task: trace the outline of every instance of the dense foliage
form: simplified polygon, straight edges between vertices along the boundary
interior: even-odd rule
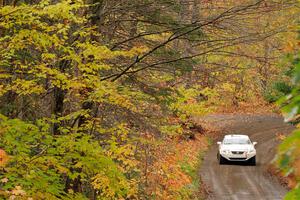
[[[252,102],[261,100],[269,85],[278,80],[281,72],[287,69],[275,68],[286,45],[286,38],[294,34],[291,30],[297,11],[292,0],[287,2],[244,0],[213,1],[187,0],[124,0],[120,1],[102,0],[0,0],[0,166],[0,197],[6,199],[184,199],[196,198],[193,193],[199,184],[194,167],[198,166],[198,156],[187,156],[188,160],[178,159],[172,144],[178,140],[195,139],[194,134],[202,129],[191,122],[193,117],[202,115],[222,107],[239,106],[241,102]],[[277,84],[277,88],[284,93],[289,91],[285,85]],[[174,181],[174,175],[185,177],[181,182]],[[204,143],[206,147],[207,138],[203,137]],[[171,164],[174,170],[168,169]]]
[[[277,159],[278,165],[284,173],[284,175],[292,178],[295,182],[293,190],[288,193],[285,199],[288,200],[300,199],[300,137],[300,133],[299,129],[294,131],[291,135],[286,138],[280,146],[278,152]],[[299,128],[299,104],[300,106],[299,97],[300,65],[300,61],[299,46],[297,46],[294,52],[292,52],[288,55],[289,65],[292,70],[292,78],[289,84],[290,84],[292,88],[290,92],[285,96],[280,99],[279,102],[283,107],[283,111],[285,115],[285,119],[287,122],[291,122],[296,125],[297,128]]]

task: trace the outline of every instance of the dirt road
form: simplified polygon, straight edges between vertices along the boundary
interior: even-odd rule
[[[224,134],[231,133],[239,133],[249,135],[252,141],[258,141],[257,150],[257,166],[248,166],[241,163],[224,165],[219,165],[217,159],[217,145],[213,145],[211,149],[205,157],[200,173],[202,180],[211,193],[207,199],[226,200],[277,200],[282,199],[287,191],[277,180],[269,175],[266,171],[268,165],[274,157],[276,147],[278,144],[278,140],[276,140],[276,134],[281,133],[287,133],[292,131],[293,127],[284,123],[281,117],[274,115],[244,115],[213,115],[205,117],[205,120],[212,122],[221,129]]]

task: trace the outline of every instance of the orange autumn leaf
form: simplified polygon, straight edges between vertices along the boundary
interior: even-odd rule
[[[0,150],[0,165],[1,167],[5,166],[9,159],[9,157],[5,151],[1,149]]]
[[[298,177],[300,177],[300,159],[299,159],[295,161],[293,165],[294,165],[295,176],[296,175]]]

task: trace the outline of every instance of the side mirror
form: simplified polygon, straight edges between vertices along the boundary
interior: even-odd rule
[[[218,146],[219,145],[223,144],[221,142],[217,142]]]
[[[254,147],[256,144],[257,146],[257,142],[253,142]]]

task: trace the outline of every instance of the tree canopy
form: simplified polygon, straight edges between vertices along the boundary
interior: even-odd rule
[[[290,92],[290,85],[278,83],[290,79],[283,73],[291,69],[282,63],[284,55],[296,46],[296,26],[299,13],[297,1],[241,0],[211,1],[187,0],[1,0],[0,5],[0,145],[1,166],[0,173],[0,198],[35,199],[143,199],[158,198],[165,185],[162,180],[153,186],[154,176],[170,177],[170,174],[163,174],[164,166],[158,168],[150,167],[160,160],[157,150],[162,148],[164,142],[172,139],[189,137],[194,126],[191,121],[191,117],[202,115],[213,111],[220,107],[237,106],[241,103],[267,100],[276,101],[281,96]],[[170,192],[168,199],[174,199],[179,196],[186,200],[192,195],[176,188]],[[294,99],[298,109],[297,94]],[[281,91],[274,90],[274,84]],[[295,114],[293,106],[291,113]],[[299,91],[294,89],[293,94]]]

